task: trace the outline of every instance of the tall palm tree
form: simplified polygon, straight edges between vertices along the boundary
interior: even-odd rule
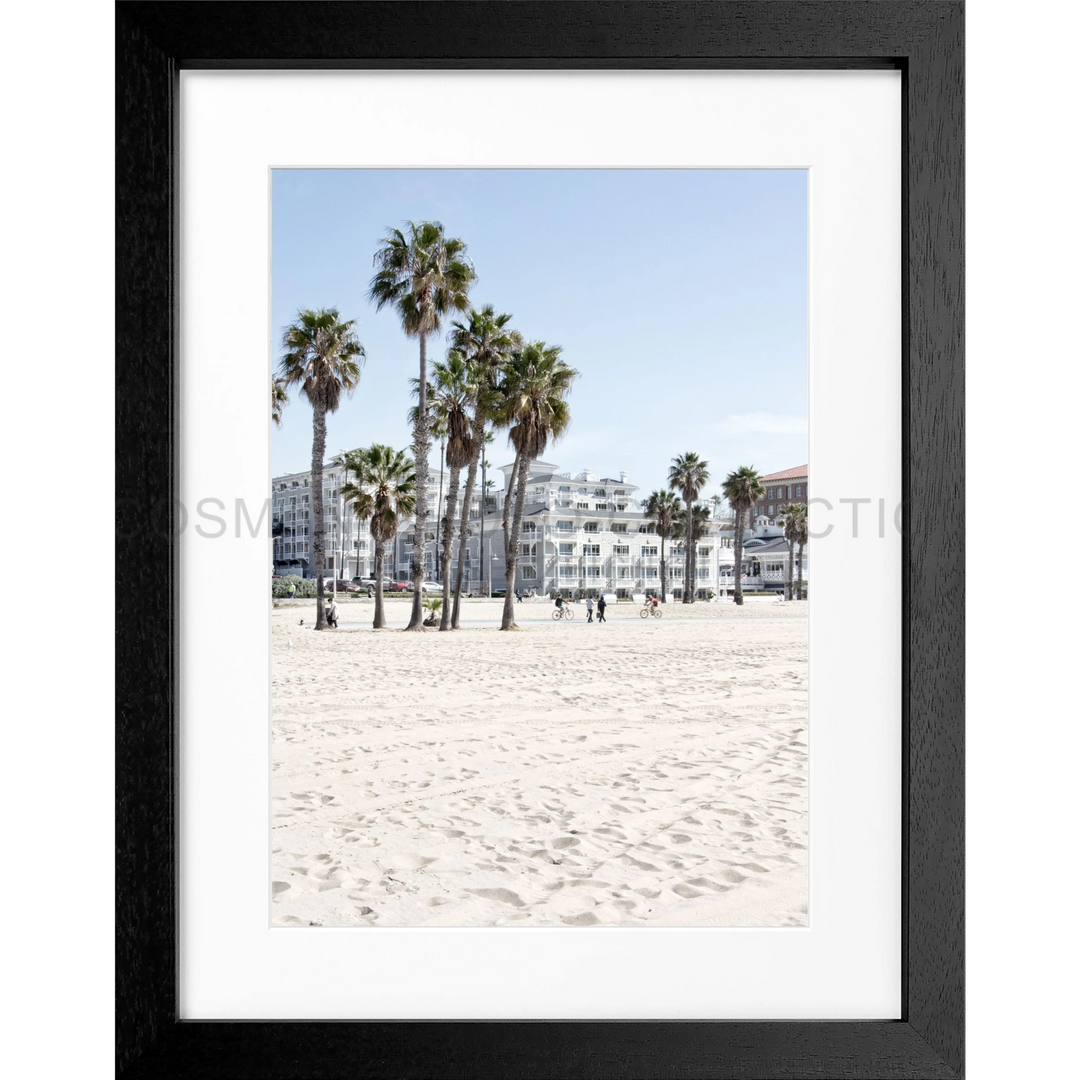
[[[365,352],[354,331],[354,321],[341,321],[337,309],[299,310],[295,321],[284,330],[282,341],[284,352],[279,364],[279,380],[284,388],[296,384],[313,407],[313,433],[311,478],[313,523],[312,536],[316,576],[317,608],[316,629],[326,629],[323,576],[325,556],[325,544],[322,477],[326,443],[326,415],[337,411],[343,393],[351,394],[358,382]]]
[[[289,403],[285,387],[279,377],[273,377],[271,385],[271,404],[272,420],[277,427],[281,428],[283,409]]]
[[[406,335],[419,339],[419,400],[414,427],[413,450],[416,466],[415,534],[411,570],[414,589],[413,605],[408,630],[422,630],[423,618],[422,596],[427,507],[428,455],[430,451],[430,417],[427,405],[427,338],[441,329],[443,317],[453,310],[464,311],[468,304],[468,290],[475,278],[475,271],[465,256],[466,246],[462,240],[446,236],[440,222],[407,222],[405,230],[389,229],[373,259],[377,270],[370,284],[369,295],[378,310],[389,305],[397,312]]]
[[[496,415],[497,425],[508,428],[509,441],[516,451],[514,468],[517,476],[513,521],[505,551],[506,569],[506,589],[501,630],[517,629],[514,619],[514,593],[516,568],[530,464],[544,453],[549,442],[559,439],[569,425],[570,415],[566,397],[578,373],[561,359],[561,347],[536,341],[527,344],[513,354],[507,365],[501,387],[501,402]]]
[[[653,523],[661,542],[660,568],[661,590],[661,602],[666,604],[667,574],[666,551],[666,540],[672,536],[679,507],[678,499],[671,491],[664,489],[651,492],[646,501],[644,507],[645,514]]]
[[[744,466],[729,473],[723,484],[723,493],[728,502],[736,511],[735,532],[735,563],[734,572],[735,578],[734,601],[737,605],[743,605],[742,577],[743,538],[747,525],[749,511],[756,502],[764,496],[764,486],[761,482],[759,475],[753,467]]]
[[[400,522],[414,511],[416,499],[416,482],[414,464],[405,452],[378,443],[366,449],[352,452],[349,458],[357,479],[346,484],[341,489],[345,501],[351,505],[358,521],[370,521],[370,531],[374,542],[375,560],[375,608],[373,628],[385,628],[383,597],[383,565],[386,542],[395,540]]]
[[[437,423],[445,428],[447,435],[445,458],[450,474],[445,515],[439,520],[442,529],[441,580],[443,587],[443,602],[440,609],[440,630],[450,630],[450,572],[452,557],[454,527],[461,469],[473,459],[475,436],[471,421],[470,408],[476,397],[476,372],[459,351],[451,350],[446,361],[433,364],[433,379],[429,387],[429,404]],[[459,553],[459,568],[463,559]]]
[[[466,322],[454,322],[450,338],[451,346],[465,355],[476,372],[475,393],[472,404],[472,423],[474,435],[474,451],[469,463],[459,529],[458,560],[451,625],[458,630],[464,563],[463,554],[478,467],[485,443],[491,440],[487,431],[488,416],[499,405],[498,387],[505,365],[513,351],[522,347],[521,334],[506,328],[512,316],[509,312],[496,315],[492,304],[478,310],[470,308]],[[481,508],[481,524],[483,515],[483,502]]]
[[[693,504],[709,479],[708,463],[692,452],[676,455],[669,468],[668,481],[671,489],[681,494],[691,528],[691,534],[686,537],[686,555],[684,561],[684,578],[689,581],[691,587],[683,589],[683,603],[691,603],[695,600],[696,552],[696,544],[697,536],[693,534],[694,519],[693,514]]]
[[[692,531],[695,542],[707,534],[710,515],[709,507],[701,503],[694,503],[692,510],[692,516],[689,529],[687,516],[685,508],[679,508],[675,517],[673,532],[673,537],[688,543]],[[694,577],[687,583],[684,578],[684,597],[688,590],[696,596],[697,566],[695,557],[694,564]],[[686,565],[684,560],[684,575]]]
[[[808,537],[808,509],[806,504],[794,503],[783,508],[785,535],[789,542],[789,557],[787,591],[787,598],[802,599],[802,566],[805,547]],[[797,584],[792,589],[792,566],[795,560],[796,545],[798,546],[797,565]]]
[[[806,508],[801,504],[790,503],[780,508],[781,522],[784,528],[784,535],[788,542],[789,548],[786,570],[785,591],[785,600],[790,601],[793,597],[793,580],[795,564],[795,555],[800,527],[800,519]]]

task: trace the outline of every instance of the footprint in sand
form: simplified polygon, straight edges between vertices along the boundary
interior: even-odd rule
[[[518,894],[510,890],[502,888],[486,888],[484,889],[468,889],[464,891],[482,898],[494,900],[517,907],[524,907],[525,903]]]

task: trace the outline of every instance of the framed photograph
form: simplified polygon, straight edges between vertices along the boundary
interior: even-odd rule
[[[117,619],[117,1074],[269,1076],[322,1076],[653,1076],[676,1069],[703,1076],[956,1076],[964,1071],[964,700],[962,690],[962,495],[963,464],[963,4],[846,5],[843,20],[829,4],[190,4],[117,4],[117,596],[173,585],[161,633]],[[240,837],[270,760],[259,742],[259,661],[224,618],[218,631],[204,616],[221,599],[258,603],[250,546],[191,548],[192,520],[208,495],[243,496],[256,513],[269,471],[258,431],[269,431],[257,386],[268,345],[248,350],[190,321],[190,310],[226,294],[236,312],[265,325],[268,193],[266,168],[292,165],[588,167],[569,151],[591,126],[581,68],[596,69],[644,137],[609,142],[598,163],[638,170],[649,167],[809,167],[818,255],[834,247],[861,268],[876,260],[896,300],[866,319],[866,347],[886,376],[876,384],[836,339],[827,365],[811,363],[811,417],[896,462],[876,465],[894,514],[868,564],[846,562],[839,571],[894,569],[876,579],[866,617],[866,656],[838,657],[823,604],[812,630],[815,688],[836,680],[826,708],[834,737],[845,729],[839,698],[859,700],[896,751],[891,763],[866,744],[853,770],[810,733],[819,798],[833,768],[858,776],[837,808],[810,801],[818,827],[864,805],[866,821],[841,828],[858,853],[827,889],[829,848],[810,845],[816,923],[793,903],[770,915],[785,925],[787,956],[755,942],[760,977],[708,974],[717,961],[688,930],[637,930],[638,896],[595,895],[598,926],[580,926],[577,908],[479,888],[474,927],[492,927],[488,909],[563,921],[563,929],[406,930],[417,909],[386,906],[376,931],[355,880],[357,927],[331,920],[308,866],[273,868],[297,907],[280,907],[272,959],[238,950],[245,924],[260,920],[266,840]],[[435,148],[412,158],[358,123],[379,153],[295,153],[277,132],[333,132],[335,85],[349,67],[399,105],[437,85],[464,106],[496,84],[490,66],[537,82],[536,105],[510,94],[541,150],[530,160],[507,138],[501,161]],[[769,79],[786,79],[793,147],[828,116],[898,190],[875,207],[847,207],[849,234],[828,226],[828,171],[806,150],[784,160],[744,148],[664,160],[658,107],[635,97],[634,77],[667,70],[664,102],[680,112],[743,112]],[[829,945],[828,916],[848,926],[887,995],[863,999],[834,950],[838,988],[799,968],[791,941]],[[251,247],[250,283],[220,281],[196,254]],[[718,911],[706,874],[680,892],[689,906]],[[847,289],[815,255],[810,289]],[[218,223],[202,214],[232,187],[242,200]],[[814,94],[847,81],[855,112]],[[237,155],[260,136],[261,180]],[[827,478],[832,449],[811,436],[811,456]],[[191,137],[212,127],[204,106],[217,110],[226,141]],[[877,954],[856,926],[860,915],[888,942]],[[857,511],[869,493],[828,488]],[[251,991],[293,982],[294,1000]],[[218,659],[208,668],[191,644],[192,632]],[[810,337],[821,357],[828,312]],[[573,123],[559,93],[580,93]],[[844,551],[839,542],[822,548],[821,568]],[[573,586],[588,593],[584,550]],[[665,955],[652,970],[641,960],[650,948]],[[230,112],[235,92],[250,111]]]

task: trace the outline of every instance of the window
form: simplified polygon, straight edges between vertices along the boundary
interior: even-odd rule
[[[627,531],[627,525],[625,522],[613,524],[611,532],[625,534]]]
[[[537,576],[536,568],[530,565],[525,565],[520,568],[520,574],[523,579],[532,580],[536,578]]]
[[[559,492],[568,494],[572,491],[569,485],[560,485],[558,489]]]
[[[556,522],[556,531],[567,532],[572,531],[573,525],[571,521],[561,520]]]
[[[654,566],[644,568],[643,577],[647,579],[658,578],[658,568]]]
[[[770,504],[767,509],[768,516],[772,516],[774,513],[774,505]]]
[[[523,534],[535,534],[537,527],[535,522],[530,521],[523,524],[522,529]],[[561,525],[564,523],[558,523]]]
[[[585,556],[596,557],[600,556],[600,544],[583,544],[583,553]]]
[[[534,544],[523,543],[519,545],[519,553],[522,557],[529,558],[535,557],[536,551],[536,545]]]
[[[587,533],[594,533],[598,532],[598,522],[586,522],[583,530]]]
[[[571,507],[571,502],[567,499],[565,500],[558,500],[556,503],[557,508],[567,509]]]
[[[572,566],[560,565],[559,568],[559,578],[574,578],[576,575],[576,568]]]
[[[681,580],[683,577],[683,568],[677,567],[672,569],[671,574],[672,578],[676,580]]]
[[[613,550],[613,554],[617,556],[628,556],[630,552],[629,545],[614,545]]]
[[[712,547],[698,547],[698,553],[700,557],[707,557],[711,556],[712,552]]]
[[[703,580],[710,578],[710,572],[708,567],[699,567],[697,570],[697,575],[698,579]]]
[[[626,511],[627,507],[626,504],[619,503],[616,507],[617,511],[622,512]]]
[[[596,502],[596,510],[607,510],[609,505],[605,502]]]
[[[644,534],[655,535],[655,525],[650,523],[640,525],[637,532]]]
[[[655,546],[642,546],[641,553],[642,557],[655,557],[658,553],[658,548]]]
[[[782,573],[784,570],[784,562],[766,562],[765,569],[767,573]]]
[[[627,579],[631,576],[629,567],[618,567],[617,570],[617,578],[622,579]]]
[[[767,489],[766,497],[773,500],[775,489],[771,487]]]
[[[586,569],[586,576],[592,578],[598,578],[600,575],[600,566],[588,566]]]
[[[602,488],[595,488],[594,491],[594,496],[596,497],[605,498],[607,494],[606,489]]]
[[[795,497],[802,497],[802,485],[795,485]]]
[[[559,542],[559,555],[565,557],[574,555],[574,544],[571,542]]]
[[[579,502],[576,504],[578,509],[589,509],[589,502]]]
[[[677,545],[671,548],[671,556],[674,558],[679,558],[681,559],[684,555],[684,549],[682,545]]]
[[[622,489],[616,489],[613,494],[617,497],[625,497],[627,494],[626,490]]]

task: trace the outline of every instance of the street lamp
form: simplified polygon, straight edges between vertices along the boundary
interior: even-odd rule
[[[487,598],[492,598],[492,563],[499,561],[498,557],[494,555],[489,547],[488,564],[487,587]]]

